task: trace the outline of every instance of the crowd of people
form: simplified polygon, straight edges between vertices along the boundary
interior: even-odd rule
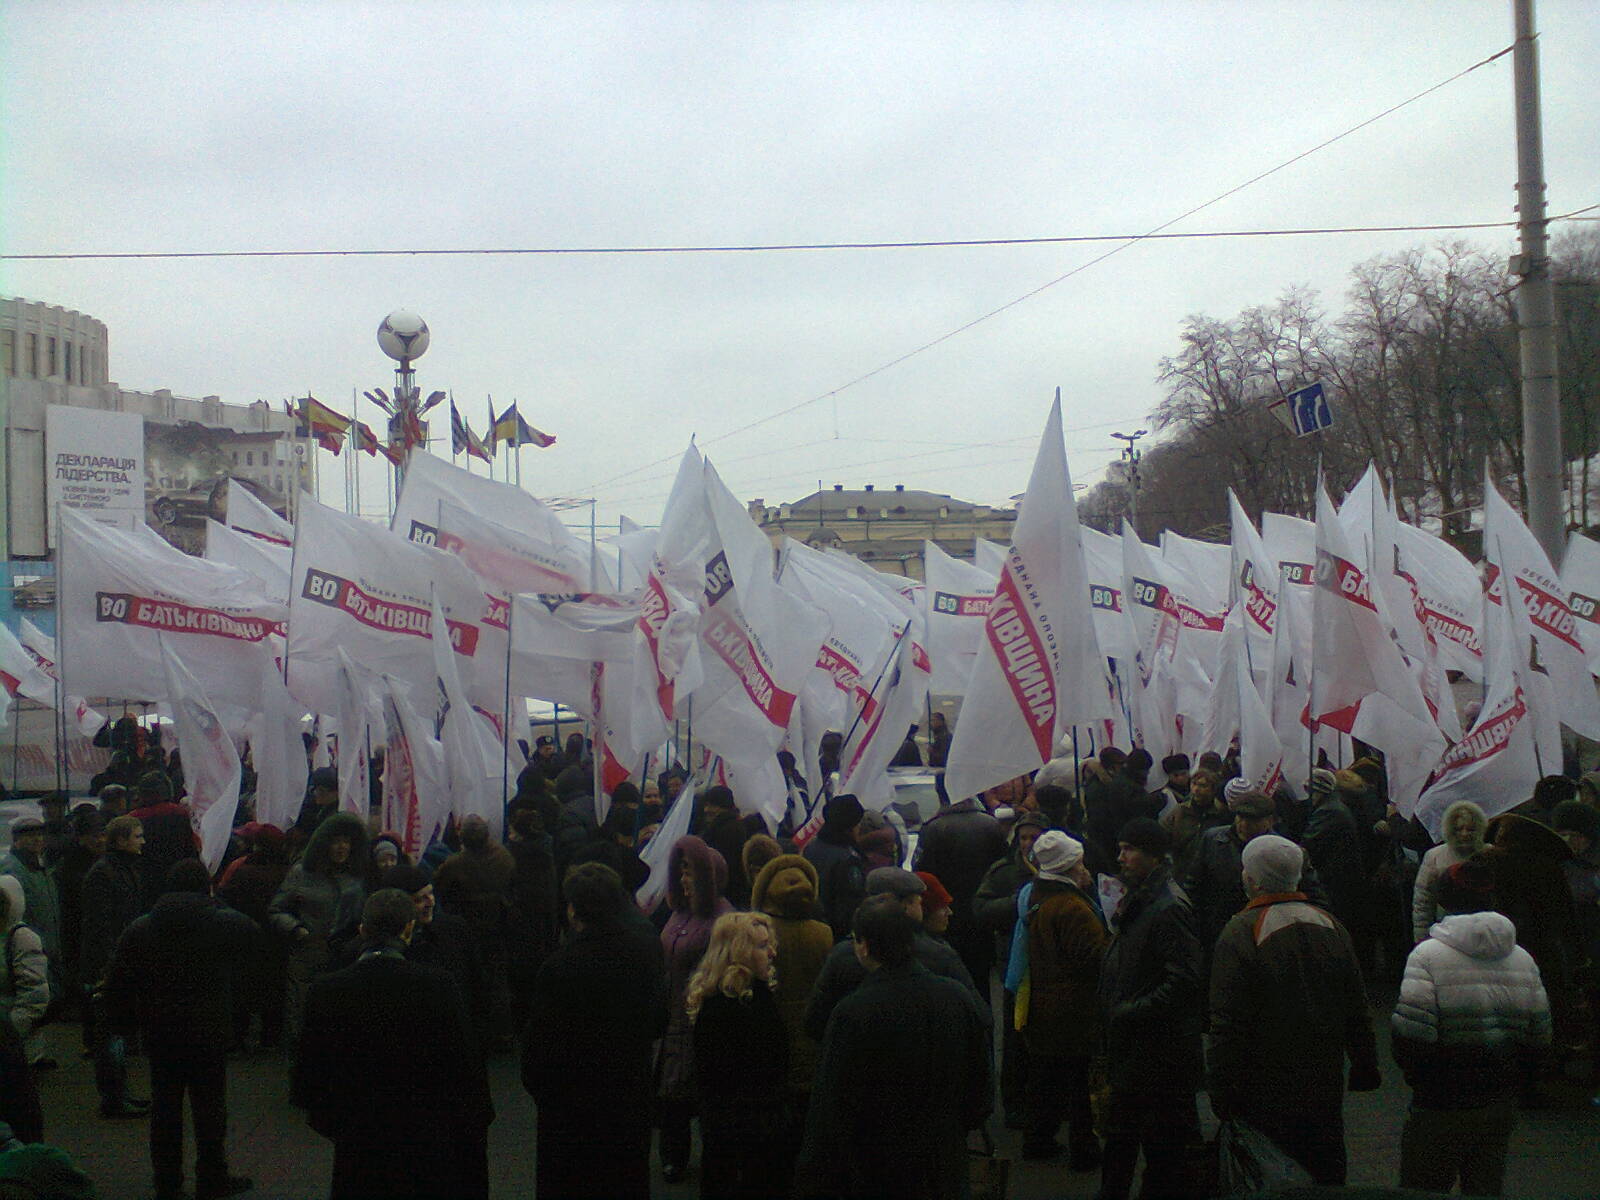
[[[183,1102],[192,1110],[196,1200],[249,1191],[226,1159],[226,1072],[230,1052],[278,1047],[310,1127],[334,1144],[333,1197],[488,1196],[489,1058],[515,1052],[537,1115],[536,1196],[647,1198],[654,1156],[667,1183],[696,1175],[702,1197],[963,1197],[969,1184],[969,1138],[983,1143],[993,1119],[1021,1132],[1023,1157],[1098,1176],[1102,1200],[1129,1197],[1142,1161],[1145,1196],[1205,1195],[1214,1155],[1201,1136],[1201,1092],[1218,1118],[1263,1133],[1310,1183],[1345,1182],[1344,1095],[1382,1082],[1372,1012],[1388,1009],[1394,1063],[1413,1091],[1396,1175],[1401,1186],[1498,1194],[1517,1111],[1586,1060],[1593,1079],[1600,931],[1600,798],[1593,779],[1544,778],[1526,803],[1491,820],[1467,802],[1445,814],[1441,845],[1389,805],[1379,757],[1313,770],[1302,799],[1251,790],[1228,753],[1164,759],[1158,788],[1142,748],[1058,761],[979,796],[944,799],[934,815],[868,810],[852,794],[806,796],[790,758],[793,803],[776,830],[718,785],[697,792],[689,833],[643,857],[688,781],[682,769],[617,787],[597,822],[589,744],[537,738],[507,809],[503,841],[480,816],[453,823],[413,862],[398,838],[340,806],[336,771],[310,770],[305,805],[291,829],[242,820],[216,873],[199,863],[178,764],[138,727],[121,726],[114,764],[84,804],[46,797],[42,816],[17,819],[1,868],[0,1149],[42,1162],[50,1121],[38,1080],[55,1067],[39,1031],[51,1019],[80,1021],[105,1120],[147,1120],[156,1196],[186,1197]],[[127,1057],[149,1057],[149,1098],[130,1094]]]

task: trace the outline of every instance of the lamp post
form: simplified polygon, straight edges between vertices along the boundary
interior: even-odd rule
[[[404,478],[405,466],[414,447],[425,444],[425,430],[420,417],[445,398],[446,392],[434,391],[424,401],[415,383],[414,361],[425,353],[432,338],[426,323],[418,314],[402,309],[393,311],[384,318],[377,330],[377,341],[384,353],[396,361],[394,392],[392,398],[379,388],[363,393],[388,414],[388,440],[395,464],[397,491]]]
[[[1149,434],[1147,430],[1140,429],[1131,434],[1116,432],[1110,434],[1113,438],[1126,443],[1121,456],[1122,460],[1127,462],[1129,506],[1129,520],[1137,536],[1139,531],[1138,522],[1138,494],[1140,480],[1138,466],[1141,456],[1136,447],[1136,442]]]

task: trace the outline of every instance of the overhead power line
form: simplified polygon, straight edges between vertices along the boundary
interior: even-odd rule
[[[1021,295],[830,390],[761,417],[731,431],[706,440],[703,444],[713,444],[739,435],[829,399],[899,365],[1018,306],[1140,242],[1156,239],[1172,226],[1329,147],[1513,52],[1514,46],[1509,45],[1446,78],[1205,201],[1156,226],[1144,234],[1133,237]],[[663,457],[584,488],[593,494],[600,488],[673,460],[676,456]]]
[[[1293,237],[1408,232],[1453,232],[1516,227],[1513,220],[1477,222],[1136,233],[1078,234],[1023,237],[796,243],[565,247],[415,248],[75,252],[0,254],[0,261],[92,261],[364,257],[589,256],[667,255],[956,248],[1078,244],[1148,240],[1188,240]]]

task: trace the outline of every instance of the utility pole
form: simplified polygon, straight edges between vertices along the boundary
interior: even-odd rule
[[[1140,454],[1136,447],[1137,441],[1148,435],[1148,430],[1140,429],[1131,434],[1116,432],[1112,433],[1112,438],[1125,442],[1122,458],[1127,464],[1129,521],[1137,535],[1139,531],[1138,518],[1138,497],[1140,482],[1139,470]]]
[[[1522,386],[1524,472],[1527,490],[1527,523],[1554,565],[1563,561],[1566,540],[1563,507],[1563,468],[1556,345],[1554,292],[1549,259],[1538,66],[1533,0],[1513,0],[1514,33],[1513,68],[1514,76],[1518,178],[1516,183],[1520,250],[1511,260],[1511,273],[1521,278],[1516,294]]]

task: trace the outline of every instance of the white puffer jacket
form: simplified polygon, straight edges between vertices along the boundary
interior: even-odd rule
[[[44,1016],[49,1003],[50,993],[47,978],[47,961],[39,935],[25,924],[25,900],[21,884],[13,876],[0,874],[0,914],[0,952],[6,956],[6,961],[0,963],[0,1016],[9,1017],[21,1038],[28,1039]]]
[[[1431,927],[1429,937],[1410,953],[1392,1023],[1395,1056],[1415,1091],[1414,1102],[1424,1108],[1472,1108],[1498,1100],[1515,1087],[1518,1058],[1549,1043],[1551,1035],[1550,1007],[1538,968],[1529,954],[1516,945],[1514,923],[1497,912],[1450,915]]]

